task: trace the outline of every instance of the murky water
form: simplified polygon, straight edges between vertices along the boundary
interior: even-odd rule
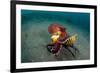
[[[58,12],[42,11],[26,10],[21,10],[21,25],[22,23],[21,28],[21,62],[25,63],[30,62],[42,62],[53,61],[76,60],[82,60],[89,59],[90,57],[90,27],[89,29],[90,25],[90,21],[89,23],[90,17],[89,13],[83,13],[67,12]],[[53,23],[58,23],[67,28],[67,32],[71,35],[77,34],[78,36],[78,38],[76,42],[75,41],[75,46],[79,49],[80,53],[76,53],[76,58],[74,58],[68,50],[64,49],[62,49],[58,57],[55,57],[53,54],[49,53],[46,47],[47,44],[50,43],[50,34],[48,32],[48,26]],[[75,51],[71,48],[70,48],[73,53],[75,53]]]

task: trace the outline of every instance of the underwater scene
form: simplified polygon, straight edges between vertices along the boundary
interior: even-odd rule
[[[24,63],[44,62],[59,61],[64,61],[81,60],[86,60],[90,59],[90,13],[78,12],[67,12],[53,11],[49,11],[33,10],[28,10],[22,9],[21,12],[21,62]],[[50,43],[51,41],[51,36],[48,31],[48,27],[53,23],[57,23],[61,25],[66,28],[66,30],[70,36],[77,34],[77,39],[74,43],[74,44],[77,48],[79,52],[76,52],[73,48],[69,48],[70,50],[62,48],[60,51],[59,55],[55,56],[53,53],[49,52],[46,45]],[[72,53],[76,56],[74,58],[73,55],[70,53]]]

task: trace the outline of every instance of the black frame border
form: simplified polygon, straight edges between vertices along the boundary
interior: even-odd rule
[[[10,57],[10,70],[12,73],[15,72],[25,72],[34,71],[38,71],[53,70],[58,70],[67,69],[71,69],[86,68],[97,67],[97,6],[95,5],[88,5],[74,4],[55,3],[41,2],[27,1],[11,1],[10,7],[11,5],[10,10],[11,12],[10,13],[11,17],[10,22],[11,26],[10,24],[10,49],[11,47],[10,53],[11,51],[10,55],[11,59]],[[94,64],[85,65],[81,65],[67,66],[62,66],[52,67],[48,67],[34,68],[30,68],[20,69],[16,69],[16,6],[17,4],[28,5],[36,5],[47,6],[51,6],[55,7],[53,6],[60,7],[68,7],[77,8],[81,8],[94,9]]]

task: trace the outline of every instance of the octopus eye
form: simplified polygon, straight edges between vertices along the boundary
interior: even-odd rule
[[[61,32],[59,31],[58,30],[57,35],[61,35]]]

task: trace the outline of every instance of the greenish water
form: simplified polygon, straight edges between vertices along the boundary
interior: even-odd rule
[[[33,62],[41,62],[54,61],[77,60],[85,60],[90,58],[90,14],[88,13],[82,13],[70,12],[66,12],[44,11],[28,10],[21,10],[21,61],[22,63]],[[75,41],[75,46],[79,48],[80,53],[76,53],[76,58],[72,58],[74,57],[70,54],[70,52],[65,49],[62,49],[58,57],[56,57],[52,54],[48,52],[46,48],[46,44],[50,43],[50,34],[48,32],[48,26],[53,23],[58,23],[67,28],[67,32],[71,35],[78,34],[78,38],[76,42]],[[72,48],[69,48],[73,51],[71,52],[74,52]]]

